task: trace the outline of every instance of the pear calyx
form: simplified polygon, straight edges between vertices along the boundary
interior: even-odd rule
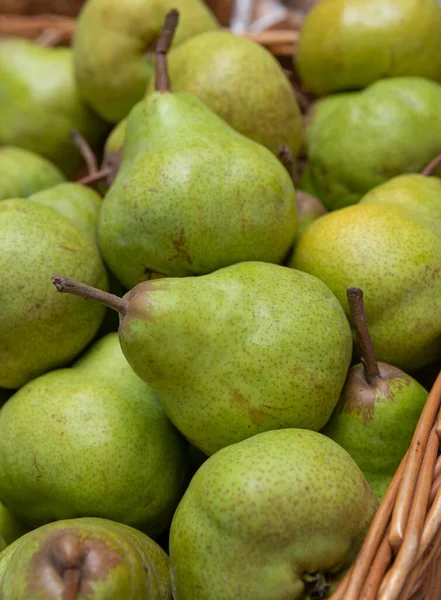
[[[433,159],[427,164],[421,172],[422,175],[427,176],[427,177],[432,175],[433,171],[441,164],[441,153],[440,153]]]
[[[156,62],[155,69],[155,90],[161,92],[170,92],[171,88],[168,70],[167,59],[167,53],[171,45],[179,19],[179,13],[176,9],[172,9],[167,13],[162,31],[157,43],[155,51]]]
[[[50,279],[60,293],[68,293],[99,302],[115,310],[124,316],[127,313],[128,301],[120,297],[66,277],[55,275]]]
[[[85,138],[77,131],[74,130],[70,132],[69,136],[74,145],[76,146],[83,158],[86,164],[88,171],[88,176],[93,175],[98,172],[97,159],[93,151]]]
[[[347,287],[347,297],[357,339],[361,352],[361,361],[363,365],[364,373],[366,380],[369,385],[373,385],[377,379],[381,378],[380,372],[376,358],[374,347],[369,333],[363,300],[363,293],[361,289],[354,287]]]

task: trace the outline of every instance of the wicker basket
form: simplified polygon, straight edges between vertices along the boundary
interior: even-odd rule
[[[441,455],[440,450],[441,428],[441,372],[434,383],[414,434],[413,440],[394,477],[379,507],[356,561],[331,597],[332,600],[441,600]],[[75,31],[75,18],[53,15],[23,16],[2,14],[0,18],[0,35],[12,35],[35,39],[43,35],[54,34],[59,44],[69,44]],[[299,32],[294,30],[274,30],[245,35],[265,47],[280,59],[294,55]]]

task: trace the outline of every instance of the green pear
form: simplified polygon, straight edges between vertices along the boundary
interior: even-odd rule
[[[2,92],[0,96],[0,144],[15,145],[38,153],[50,160],[69,177],[82,166],[82,159],[69,137],[70,130],[76,130],[84,136],[92,146],[96,146],[100,141],[107,127],[81,100],[77,90],[74,76],[72,52],[71,48],[45,48],[24,39],[6,38],[0,40],[0,79],[2,83]]]
[[[65,180],[64,176],[58,168],[43,157],[31,151],[11,146],[0,146],[0,201],[9,198],[27,197],[32,194],[60,183]]]
[[[27,199],[11,199],[0,201],[0,278],[2,282],[0,293],[0,387],[16,389],[44,372],[66,364],[73,360],[93,338],[101,323],[104,313],[103,307],[71,299],[61,302],[50,281],[50,277],[61,269],[94,285],[107,287],[106,271],[96,246],[64,217],[51,208]]]
[[[441,180],[436,177],[430,177],[419,174],[405,174],[393,178],[371,190],[360,200],[359,205],[372,204],[384,206],[396,206],[410,214],[413,219],[417,220],[424,226],[430,229],[436,235],[441,236]]]
[[[28,530],[18,518],[0,501],[0,535],[3,539],[6,545],[13,543],[17,539],[26,533]]]
[[[268,149],[236,132],[192,94],[170,92],[164,53],[158,54],[156,79],[157,90],[133,108],[128,119],[122,165],[114,182],[104,198],[99,220],[99,245],[106,264],[127,289],[150,278],[152,272],[174,277],[206,274],[225,266],[243,261],[282,262],[290,247],[296,230],[295,192],[291,179],[281,163]],[[164,35],[168,36],[177,18],[176,11],[171,11],[167,17],[171,22],[164,27]],[[165,49],[162,39],[159,48]]]
[[[347,287],[353,286],[363,289],[366,298],[365,310],[378,360],[411,372],[436,361],[441,355],[441,235],[434,232],[418,215],[418,211],[411,212],[408,208],[396,205],[362,203],[335,211],[321,217],[311,224],[299,240],[289,264],[294,268],[307,272],[321,279],[334,292],[349,317],[349,310],[346,294]]]
[[[28,383],[12,396],[0,411],[0,500],[13,507],[15,514],[32,528],[55,520],[86,516],[96,516],[110,519],[140,528],[152,535],[162,532],[169,524],[174,510],[182,494],[186,463],[185,443],[166,417],[156,394],[136,376],[123,356],[116,332],[102,339],[72,368],[52,371]]]
[[[301,115],[293,89],[278,62],[268,50],[250,40],[227,31],[209,31],[193,37],[172,50],[169,55],[169,68],[173,91],[190,93],[196,96],[237,131],[265,146],[276,154],[280,145],[285,143],[296,156],[301,142]],[[150,87],[151,92],[154,87],[151,80]]]
[[[175,44],[179,44],[190,37],[204,31],[215,29],[219,26],[214,17],[204,3],[200,0],[87,0],[79,16],[74,41],[75,74],[81,95],[88,104],[107,121],[116,123],[126,116],[134,105],[142,99],[149,81],[153,74],[153,62],[149,54],[154,48],[163,25],[165,15],[170,9],[177,8],[181,14],[181,22],[176,33]]]
[[[423,408],[429,393],[414,379],[401,370],[391,365],[377,362],[364,311],[362,290],[355,288],[348,288],[347,295],[358,342],[361,349],[362,364],[355,365],[350,369],[339,403],[322,432],[331,438],[347,451],[360,468],[380,501],[383,497],[400,463],[409,447]]]
[[[323,598],[334,578],[354,560],[377,508],[377,501],[361,471],[343,448],[320,433],[299,429],[287,429],[263,433],[219,451],[205,462],[193,478],[173,518],[170,535],[170,560],[174,600],[292,600],[307,598]]]
[[[267,430],[294,427],[320,430],[330,417],[341,392],[352,355],[352,342],[349,324],[339,303],[327,287],[314,277],[285,267],[259,262],[249,262],[234,265],[200,277],[160,279],[139,284],[122,299],[57,276],[53,280],[58,290],[77,294],[107,303],[121,313],[119,337],[123,352],[132,369],[157,392],[169,418],[190,442],[209,455],[223,447]]]
[[[295,57],[297,69],[305,86],[314,94],[322,95],[341,90],[363,88],[377,80],[388,77],[417,76],[441,82],[441,8],[437,0],[340,0],[322,0],[315,5],[306,18],[302,27]]]
[[[51,207],[66,218],[92,241],[97,244],[97,230],[99,214],[102,202],[100,195],[94,190],[85,186],[74,183],[64,183],[52,187],[32,195],[28,198],[38,203]]]
[[[27,534],[6,549],[0,556],[0,592],[2,600],[47,600],[76,599],[101,600],[108,598],[115,600],[140,600],[145,597],[151,600],[172,600],[169,576],[169,559],[159,545],[142,533],[131,527],[100,518],[79,518],[60,521],[43,526]]]
[[[321,200],[329,210],[333,210],[356,203],[371,189],[400,174],[419,172],[429,160],[441,152],[441,117],[438,108],[441,103],[441,85],[421,78],[404,77],[379,81],[362,91],[342,94],[324,99],[317,103],[312,116],[306,128],[305,137],[309,162],[306,174],[307,184],[302,180],[301,187]]]

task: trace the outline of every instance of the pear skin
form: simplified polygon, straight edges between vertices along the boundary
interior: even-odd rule
[[[367,481],[349,454],[334,442],[319,433],[298,429],[287,429],[263,433],[219,451],[202,465],[193,478],[173,518],[170,535],[170,551],[172,586],[175,600],[280,600],[323,597],[333,580],[354,560],[376,510],[378,503]]]

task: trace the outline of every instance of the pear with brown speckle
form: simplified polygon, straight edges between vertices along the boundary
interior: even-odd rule
[[[82,518],[55,522],[41,527],[23,536],[0,554],[0,593],[2,600],[74,600],[81,597],[90,600],[101,600],[106,597],[115,600],[171,600],[171,590],[169,576],[169,559],[161,547],[144,534],[133,528],[100,518]]]
[[[310,598],[325,598],[333,582],[354,560],[377,508],[375,495],[358,467],[346,451],[333,441],[319,433],[298,429],[286,429],[263,433],[219,451],[202,465],[192,480],[174,516],[170,534],[170,552],[172,583],[175,600],[291,600]]]

